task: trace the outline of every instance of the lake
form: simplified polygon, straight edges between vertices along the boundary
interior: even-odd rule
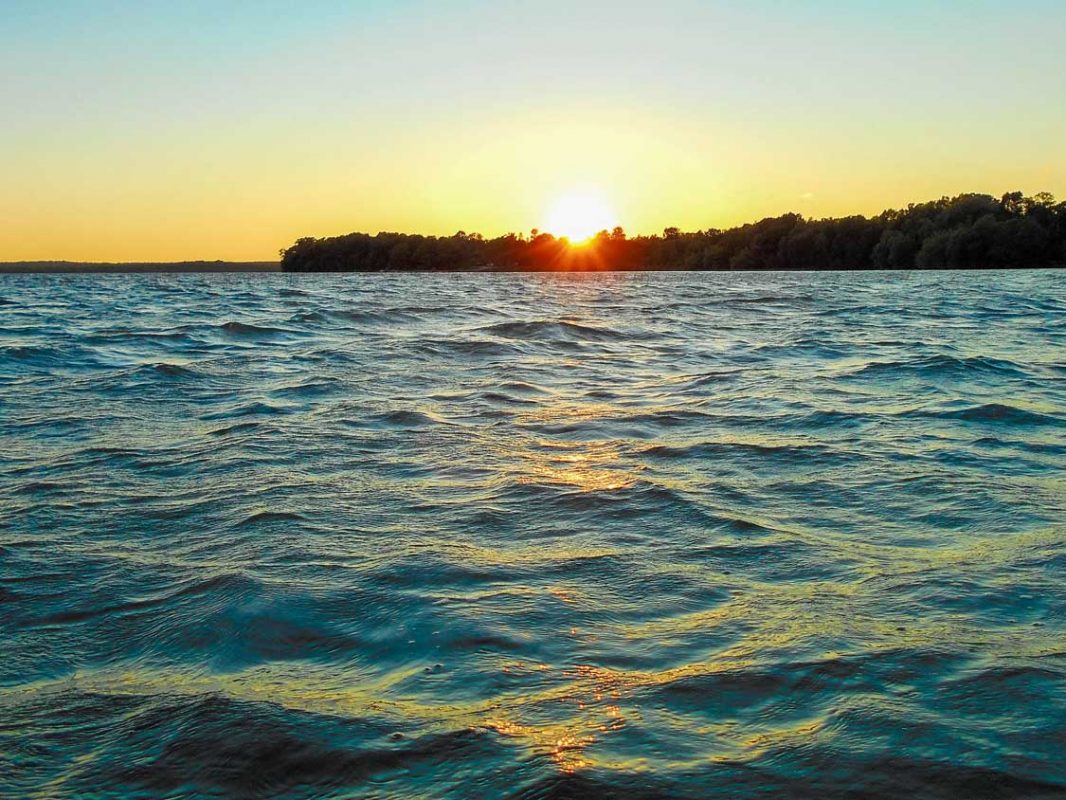
[[[950,273],[757,273],[3,276],[0,287],[0,793],[3,798],[810,798],[1064,797],[1066,781],[1066,276],[1063,271]]]

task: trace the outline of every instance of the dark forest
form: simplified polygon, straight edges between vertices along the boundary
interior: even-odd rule
[[[726,270],[981,269],[1046,267],[1066,265],[1066,205],[1045,192],[1029,197],[1017,191],[1001,196],[966,194],[887,211],[871,219],[863,216],[813,220],[792,213],[725,230],[709,229],[690,233],[667,227],[661,235],[628,237],[622,228],[601,232],[580,246],[535,229],[527,236],[513,233],[492,239],[461,231],[450,237],[395,233],[356,233],[330,238],[302,238],[281,252],[283,271],[590,271],[613,270]]]

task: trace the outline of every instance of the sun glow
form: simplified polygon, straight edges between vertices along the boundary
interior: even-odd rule
[[[605,202],[598,195],[587,193],[571,193],[559,198],[548,212],[545,228],[554,235],[568,238],[573,244],[583,243],[602,230],[609,230],[618,224],[615,217]]]

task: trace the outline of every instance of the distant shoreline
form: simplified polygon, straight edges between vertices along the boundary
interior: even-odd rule
[[[59,261],[23,261],[21,262],[0,262],[0,274],[110,274],[231,273],[281,272],[280,262],[234,262],[212,261],[172,262],[81,262]]]
[[[809,267],[779,268],[696,269],[680,267],[676,268],[614,268],[591,270],[549,270],[529,268],[511,268],[490,266],[429,269],[348,270],[300,273],[284,271],[278,262],[183,262],[161,263],[0,262],[0,275],[60,274],[65,275],[179,274],[248,274],[261,273],[310,274],[572,274],[710,272],[718,273],[733,272],[744,273],[767,272],[962,272],[1032,270],[1066,270],[1066,264],[1049,264],[1041,266],[1008,267],[896,268],[862,266],[853,268],[813,268]]]

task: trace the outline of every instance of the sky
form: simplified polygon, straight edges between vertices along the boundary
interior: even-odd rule
[[[0,260],[158,261],[271,259],[298,237],[384,230],[448,235],[462,229],[491,236],[545,226],[562,197],[595,195],[630,233],[721,228],[793,210],[811,218],[867,213],[963,192],[1049,191],[1066,197],[1066,4],[1060,0],[851,0],[786,0],[628,2],[407,0],[0,0]]]

